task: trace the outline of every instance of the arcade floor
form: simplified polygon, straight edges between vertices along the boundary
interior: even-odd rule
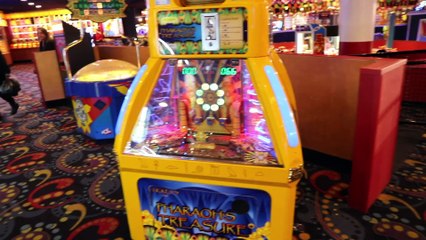
[[[16,75],[22,84],[22,90],[17,99],[21,107],[15,116],[8,116],[9,106],[0,99],[0,111],[4,118],[0,122],[0,240],[37,239],[66,240],[86,240],[99,239],[126,240],[130,238],[118,169],[116,159],[112,151],[113,141],[93,141],[76,132],[76,123],[69,106],[61,106],[45,108],[41,102],[40,92],[31,64],[21,64],[12,66],[12,73]],[[405,122],[400,125],[398,144],[395,160],[395,169],[391,182],[366,215],[349,208],[346,201],[350,169],[350,163],[335,164],[328,166],[321,163],[331,161],[327,157],[314,154],[305,154],[305,166],[308,172],[308,178],[301,181],[299,186],[293,239],[306,239],[327,240],[331,239],[386,240],[426,239],[426,125],[412,124],[411,120],[426,120],[426,105],[407,105],[403,107],[401,118]]]

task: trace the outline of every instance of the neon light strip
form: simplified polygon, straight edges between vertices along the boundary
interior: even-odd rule
[[[266,75],[267,75],[273,90],[275,94],[276,99],[278,100],[278,104],[280,109],[281,116],[284,121],[284,125],[287,136],[288,143],[290,147],[297,147],[299,144],[299,138],[292,109],[291,109],[286,95],[279,79],[275,70],[272,66],[268,65],[264,67]]]
[[[119,115],[117,121],[115,129],[117,135],[120,132],[122,124],[129,101],[131,98],[134,92],[134,90],[141,80],[141,79],[143,75],[146,71],[148,67],[147,65],[143,65],[135,77],[129,89],[128,90],[121,107]]]

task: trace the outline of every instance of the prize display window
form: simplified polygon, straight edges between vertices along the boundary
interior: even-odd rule
[[[179,156],[185,158],[196,158],[208,160],[236,161],[247,164],[266,165],[278,165],[278,163],[261,105],[257,97],[245,60],[241,59],[205,59],[201,60],[169,59],[164,65],[158,82],[153,91],[148,104],[141,111],[127,147],[125,153],[139,155]]]

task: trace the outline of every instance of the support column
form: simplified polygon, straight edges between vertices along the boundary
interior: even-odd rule
[[[348,55],[355,54],[370,53],[372,48],[372,43],[374,39],[375,20],[377,0],[340,0],[339,30],[340,39],[339,54],[342,55]]]

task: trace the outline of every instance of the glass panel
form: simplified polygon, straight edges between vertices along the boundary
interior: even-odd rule
[[[125,152],[129,154],[149,155],[177,156],[194,159],[198,158],[222,161],[237,161],[242,163],[262,165],[278,165],[261,105],[256,94],[249,71],[244,60],[236,59],[209,59],[205,60],[167,60],[147,106],[142,109]]]

